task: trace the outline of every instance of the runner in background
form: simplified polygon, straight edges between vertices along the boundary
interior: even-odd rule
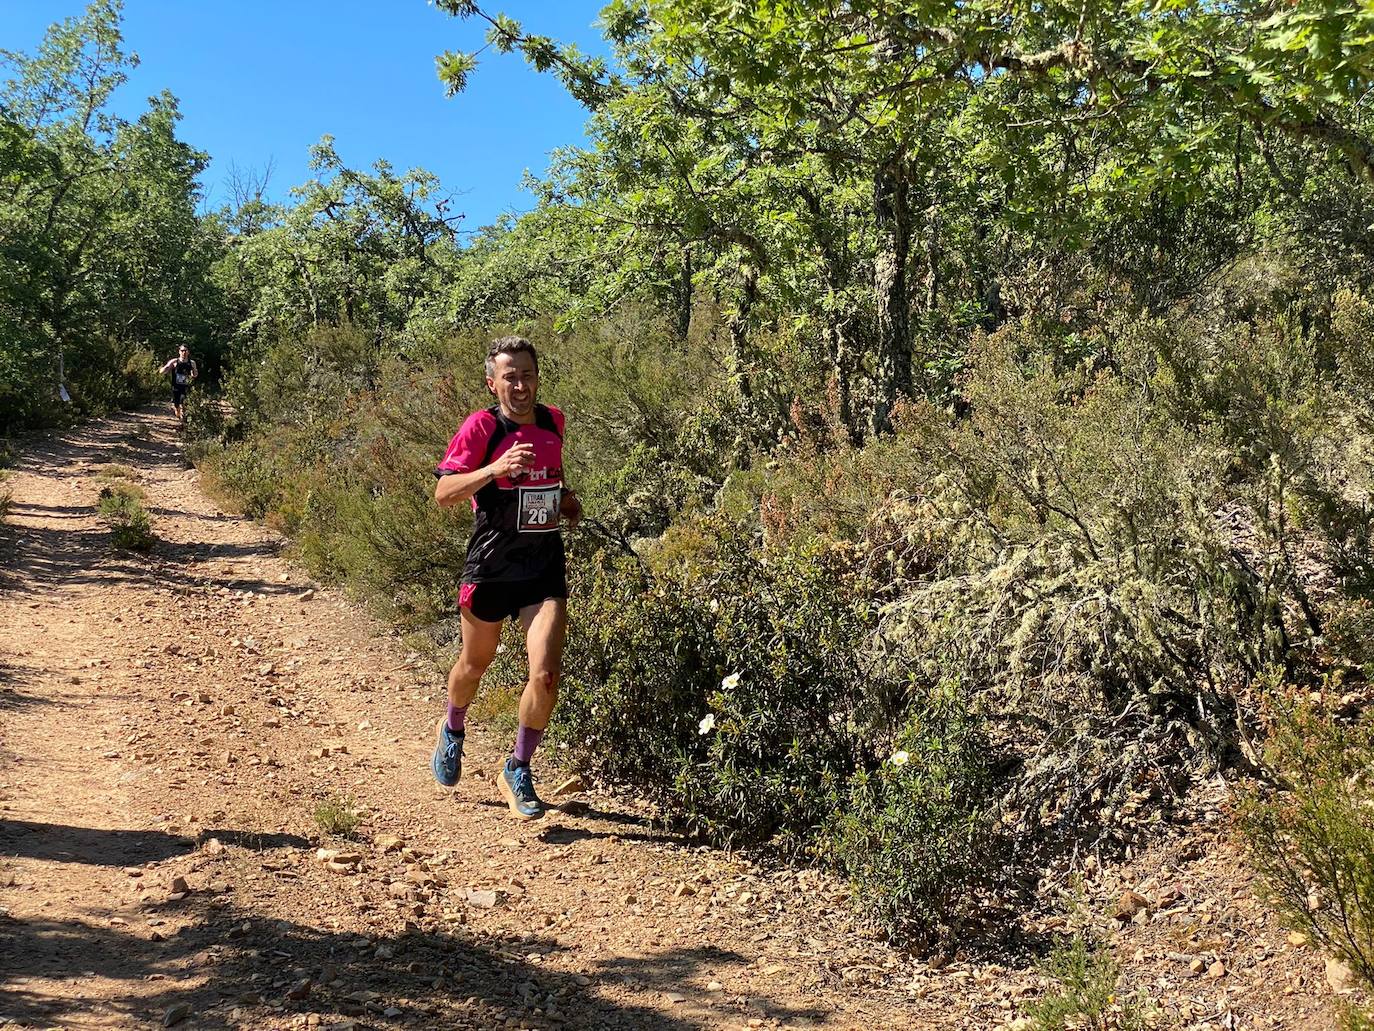
[[[189,348],[183,344],[179,349],[178,357],[170,360],[161,367],[160,374],[166,375],[170,372],[173,378],[173,386],[172,401],[175,413],[179,421],[184,425],[184,400],[193,380],[199,375],[196,362],[191,359]]]
[[[499,403],[467,417],[437,468],[436,502],[446,508],[470,500],[475,518],[459,594],[463,649],[448,678],[448,710],[438,723],[432,769],[438,783],[451,788],[460,777],[466,710],[496,653],[504,620],[518,619],[526,635],[529,675],[519,705],[519,726],[511,754],[500,773],[499,786],[513,814],[526,820],[543,816],[544,808],[534,789],[529,763],[545,731],[556,701],[566,629],[566,564],[560,521],[574,525],[581,515],[580,501],[563,483],[563,414],[556,408],[537,403],[538,359],[534,345],[514,335],[492,341],[485,362],[486,384]]]

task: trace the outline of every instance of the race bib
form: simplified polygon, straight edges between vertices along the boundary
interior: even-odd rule
[[[545,532],[556,531],[559,527],[559,518],[561,495],[561,486],[543,486],[539,487],[518,487],[517,529],[521,532]]]
[[[178,386],[187,386],[190,382],[190,377],[186,374],[179,373],[175,375],[175,381]]]

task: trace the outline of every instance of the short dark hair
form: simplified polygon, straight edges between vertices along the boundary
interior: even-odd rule
[[[505,354],[513,355],[520,353],[528,353],[534,365],[535,371],[538,372],[538,358],[535,346],[527,339],[517,335],[512,335],[494,339],[489,346],[485,361],[485,372],[488,379],[495,378],[495,361],[498,355]]]

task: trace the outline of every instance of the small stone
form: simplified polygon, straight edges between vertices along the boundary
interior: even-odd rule
[[[189,893],[190,889],[185,877],[181,875],[176,875],[171,878],[169,887],[171,892],[175,894],[184,894]]]
[[[375,958],[379,960],[389,960],[395,958],[395,951],[392,947],[385,945],[379,945],[374,954]]]
[[[585,791],[585,785],[583,779],[577,775],[573,775],[560,783],[554,789],[552,793],[552,797],[559,797]]]
[[[1190,962],[1189,967],[1190,972],[1195,975],[1200,974],[1207,969],[1207,965],[1201,958],[1195,958]]]
[[[188,1018],[192,1012],[190,1003],[182,1002],[169,1007],[164,1013],[163,1024],[164,1027],[170,1027],[175,1025]]]
[[[706,985],[707,991],[714,992],[722,991],[724,987],[722,983],[713,979]]]
[[[307,589],[298,596],[298,600],[302,602],[308,602],[314,599],[316,593],[314,589]]]
[[[1226,975],[1227,969],[1225,965],[1221,960],[1217,960],[1210,965],[1207,970],[1207,976],[1212,979],[1218,979]]]
[[[503,893],[496,890],[469,890],[466,894],[466,898],[469,904],[477,908],[492,909],[499,905],[503,899]]]
[[[664,994],[667,1001],[673,1004],[678,1004],[686,1001],[686,997],[679,993],[669,992]]]
[[[400,850],[404,845],[403,839],[395,835],[385,834],[377,836],[374,840],[374,846],[383,852],[388,852]]]
[[[1148,898],[1132,890],[1126,890],[1121,896],[1114,912],[1115,918],[1120,921],[1127,921],[1136,916],[1136,914],[1149,909],[1152,904]]]
[[[674,897],[680,898],[692,896],[696,894],[696,889],[690,885],[685,883],[679,883],[673,893]]]
[[[220,855],[225,851],[225,847],[221,840],[213,836],[207,840],[204,846],[204,851],[209,855]]]
[[[292,1000],[302,1000],[309,997],[313,985],[309,979],[303,979],[292,986],[286,993],[286,998]]]
[[[1328,982],[1333,991],[1340,994],[1351,992],[1356,988],[1357,982],[1354,974],[1349,965],[1338,959],[1328,957],[1325,961],[1325,974]]]
[[[1301,947],[1307,945],[1310,939],[1308,935],[1299,931],[1291,931],[1287,938],[1289,945],[1296,947]]]

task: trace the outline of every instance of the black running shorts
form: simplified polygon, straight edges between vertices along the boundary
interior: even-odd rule
[[[567,598],[566,570],[563,563],[555,562],[538,578],[507,581],[490,581],[462,585],[459,597],[460,607],[467,608],[474,617],[482,621],[497,623],[517,618],[521,609],[551,598]]]

